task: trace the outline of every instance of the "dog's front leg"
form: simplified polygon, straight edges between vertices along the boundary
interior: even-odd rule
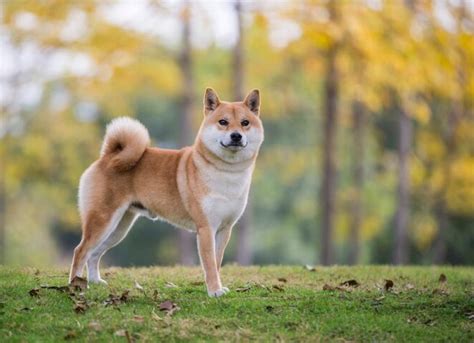
[[[224,255],[225,249],[230,239],[232,230],[232,226],[228,226],[223,228],[216,233],[215,242],[216,240],[216,262],[218,271],[220,271]]]
[[[208,294],[211,297],[220,297],[228,291],[222,287],[215,257],[215,243],[213,230],[209,227],[202,227],[197,229],[197,235],[198,249],[202,267],[204,271]]]

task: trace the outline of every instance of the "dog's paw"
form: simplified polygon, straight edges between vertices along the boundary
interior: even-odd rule
[[[216,297],[216,298],[221,296],[229,292],[229,289],[225,287],[223,287],[215,291],[209,291],[208,289],[208,293],[209,297]]]
[[[109,284],[106,281],[101,278],[97,279],[90,279],[88,282],[91,284],[98,284],[107,286]]]

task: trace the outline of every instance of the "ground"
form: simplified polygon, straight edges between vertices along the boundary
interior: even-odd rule
[[[250,267],[224,266],[222,273],[224,282],[232,291],[219,299],[208,298],[199,268],[176,267],[138,268],[107,268],[102,273],[110,286],[93,285],[82,291],[80,281],[76,287],[63,287],[67,281],[67,271],[63,269],[42,269],[0,267],[0,336],[3,342],[48,342],[65,340],[86,341],[116,341],[120,342],[147,341],[272,341],[439,341],[474,342],[474,267],[401,267],[377,266],[310,268],[299,266],[280,266]]]

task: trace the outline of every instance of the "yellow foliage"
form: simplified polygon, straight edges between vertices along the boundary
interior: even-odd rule
[[[456,160],[451,166],[451,179],[447,191],[446,198],[449,210],[456,213],[468,215],[474,213],[474,157],[467,157],[465,158]]]
[[[427,214],[418,214],[413,220],[412,226],[413,228],[412,236],[413,236],[416,246],[422,251],[424,251],[431,247],[432,243],[436,236],[438,231],[436,220],[431,216]]]

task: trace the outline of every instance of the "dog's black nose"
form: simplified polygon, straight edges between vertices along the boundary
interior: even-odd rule
[[[237,132],[232,132],[234,133],[231,133],[230,137],[233,142],[240,142],[242,138],[242,135],[241,134]]]

